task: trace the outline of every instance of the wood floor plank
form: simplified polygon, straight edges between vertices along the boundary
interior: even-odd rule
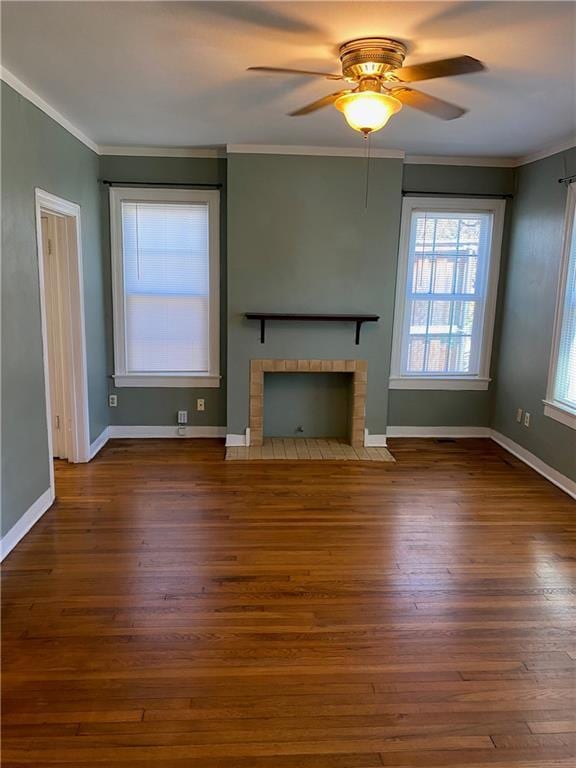
[[[576,503],[488,440],[392,440],[390,448],[397,462],[307,462],[299,447],[280,440],[272,446],[283,462],[226,462],[220,440],[112,440],[89,465],[56,464],[57,502],[5,561],[2,577],[3,623],[3,767],[95,768],[113,764],[128,768],[465,768],[571,768],[575,760]]]

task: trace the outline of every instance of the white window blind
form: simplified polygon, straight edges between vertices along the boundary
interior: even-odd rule
[[[477,376],[480,371],[485,309],[486,305],[494,213],[477,211],[463,212],[413,210],[411,215],[407,259],[404,316],[401,350],[401,366],[400,375],[426,377]]]
[[[111,206],[114,294],[115,380],[118,386],[215,386],[219,385],[218,362],[218,193],[214,191],[113,188],[111,192]]]
[[[555,344],[556,358],[553,376],[552,391],[552,400],[557,404],[565,406],[570,410],[576,412],[576,229],[575,222],[576,200],[576,192],[574,183],[570,188],[569,201],[565,233],[564,256],[564,261],[561,278],[558,309],[559,315],[557,319],[558,337]]]
[[[209,365],[209,267],[208,204],[122,202],[122,219],[126,326],[125,335],[127,372],[207,372]]]

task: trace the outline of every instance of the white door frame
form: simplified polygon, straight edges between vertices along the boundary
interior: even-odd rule
[[[45,286],[45,264],[43,250],[41,217],[43,212],[64,217],[65,224],[66,246],[59,254],[62,260],[60,264],[63,268],[58,270],[60,283],[60,312],[66,326],[64,345],[66,358],[71,364],[66,365],[64,386],[68,401],[66,407],[69,418],[66,426],[69,450],[68,460],[74,463],[90,461],[87,367],[84,310],[84,287],[83,280],[80,206],[36,187],[35,193],[36,227],[38,256],[45,392],[51,488],[54,488],[50,386],[48,364],[48,337]]]

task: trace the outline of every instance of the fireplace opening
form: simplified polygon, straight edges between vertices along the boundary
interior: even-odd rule
[[[263,426],[265,438],[279,437],[332,438],[348,439],[351,433],[352,393],[352,373],[298,373],[264,373],[264,399]]]

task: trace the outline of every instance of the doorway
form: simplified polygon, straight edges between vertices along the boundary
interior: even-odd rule
[[[86,358],[80,222],[80,206],[37,188],[36,193],[36,212],[43,347],[47,423],[51,478],[53,487],[53,458],[62,459],[72,462],[87,462],[90,454]]]

